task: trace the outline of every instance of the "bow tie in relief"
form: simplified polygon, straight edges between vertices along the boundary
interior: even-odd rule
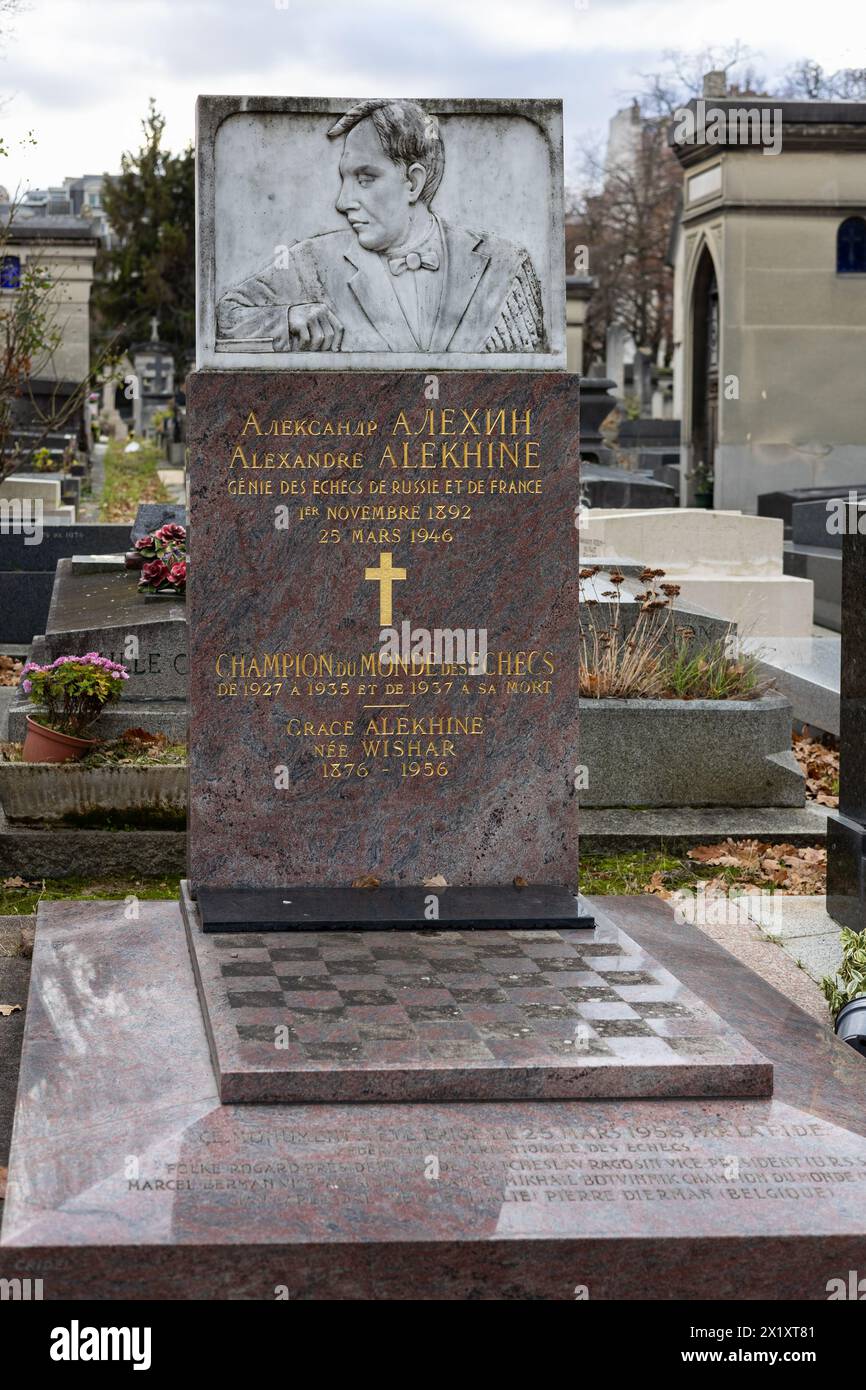
[[[422,269],[434,271],[438,269],[440,263],[438,253],[432,250],[423,252],[411,251],[404,256],[399,256],[389,259],[388,264],[392,274],[399,275],[408,270],[413,272]]]

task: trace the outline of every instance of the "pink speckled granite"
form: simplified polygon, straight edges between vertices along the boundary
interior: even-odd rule
[[[193,374],[189,384],[191,569],[188,597],[191,658],[189,868],[193,886],[347,885],[362,874],[399,884],[417,884],[438,875],[455,884],[576,883],[577,635],[578,381],[565,373],[439,372],[437,401],[424,396],[428,380],[422,373],[204,372]],[[492,678],[429,676],[427,689],[363,675],[310,694],[307,678],[260,681],[258,694],[217,674],[218,657],[303,653],[356,661],[379,650],[379,584],[364,577],[386,552],[407,577],[393,584],[393,623],[430,629],[487,629]],[[437,410],[436,429],[465,424],[461,411],[530,413],[530,467],[487,468],[486,437],[419,436],[427,409]],[[377,421],[373,435],[307,437],[242,434],[251,411],[262,430],[269,421]],[[246,462],[343,451],[360,459],[359,467],[244,469],[234,450],[240,445]],[[327,506],[419,505],[419,520],[391,522],[329,519]],[[483,446],[483,468],[442,466],[438,447],[465,443]],[[475,731],[454,734],[452,752],[443,751],[448,726],[422,723],[448,717],[481,720]],[[389,489],[417,484],[462,486],[463,491],[411,497]],[[229,484],[272,482],[272,495],[229,495]],[[427,505],[473,509],[470,518],[427,518]],[[327,497],[311,491],[319,480],[363,491]],[[540,495],[490,492],[499,484],[539,484]],[[403,765],[447,767],[447,775],[403,776]],[[401,461],[405,441],[410,467],[380,466],[387,444]],[[317,733],[297,736],[286,731],[290,718],[310,722]],[[433,445],[436,467],[422,466],[421,442]],[[275,508],[288,507],[289,529],[275,528]],[[381,756],[365,755],[362,737],[378,741]],[[409,543],[422,525],[439,539]],[[409,722],[402,754],[395,745],[403,718]],[[411,756],[405,751],[412,736],[427,753]],[[402,410],[413,433],[408,439],[398,421]],[[281,485],[304,485],[304,493],[282,493]],[[287,785],[275,786],[280,767],[287,769]],[[509,669],[521,688],[508,694]]]
[[[225,1102],[429,1101],[722,1096],[762,1096],[772,1094],[772,1068],[766,1059],[631,940],[611,925],[589,930],[304,931],[210,935],[201,931],[195,905],[185,890],[181,897],[189,945],[221,1098]]]
[[[866,1138],[786,1100],[527,1101],[504,1104],[220,1105],[213,1078],[179,911],[169,904],[144,903],[138,922],[124,917],[124,904],[52,903],[41,908],[0,1258],[0,1276],[43,1278],[45,1298],[272,1298],[281,1287],[293,1298],[574,1298],[577,1286],[600,1298],[827,1299],[826,1281],[866,1265]],[[852,1059],[835,1043],[825,1087],[845,1092]],[[807,1041],[800,1056],[806,1092],[818,1062]],[[773,996],[729,958],[724,971]],[[719,949],[708,942],[707,984],[712,988]]]

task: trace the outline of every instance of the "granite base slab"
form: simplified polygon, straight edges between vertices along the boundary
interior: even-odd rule
[[[579,1287],[593,1299],[827,1299],[827,1280],[861,1266],[866,1252],[866,1138],[781,1100],[515,1102],[508,1104],[277,1106],[219,1104],[177,907],[144,902],[137,922],[124,916],[125,904],[51,903],[40,911],[0,1256],[0,1278],[42,1278],[45,1299],[273,1299],[281,1289],[292,1299],[575,1299]],[[731,966],[738,972],[731,998],[747,999],[760,982],[727,959],[704,974],[716,983]],[[848,1050],[830,1040],[844,1070]],[[671,916],[656,903],[640,907]]]
[[[203,932],[284,931],[292,929],[415,929],[430,926],[429,908],[435,904],[436,920],[442,928],[475,929],[522,927],[553,928],[591,925],[591,918],[581,910],[576,895],[565,887],[552,885],[451,887],[435,888],[384,885],[373,889],[351,888],[291,887],[271,889],[198,889],[194,903]]]
[[[764,1058],[626,936],[609,926],[591,930],[458,930],[204,934],[187,892],[182,899],[188,942],[221,1098],[226,1103],[428,1101],[657,1096],[756,1096],[772,1092],[772,1069]]]

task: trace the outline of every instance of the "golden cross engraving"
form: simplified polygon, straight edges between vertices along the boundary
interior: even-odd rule
[[[390,627],[392,623],[392,582],[406,580],[406,568],[392,568],[392,552],[380,552],[379,567],[366,567],[365,572],[365,580],[377,580],[380,587],[379,595],[380,609],[379,623],[380,627]]]

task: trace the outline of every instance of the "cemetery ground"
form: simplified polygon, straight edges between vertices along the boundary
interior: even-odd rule
[[[148,441],[134,441],[140,445],[137,451],[129,453],[123,441],[115,440],[108,443],[104,458],[104,482],[99,503],[99,521],[106,523],[133,521],[138,505],[147,502],[164,502],[168,500],[168,492],[159,475],[160,467],[164,468],[165,464],[156,445]]]

